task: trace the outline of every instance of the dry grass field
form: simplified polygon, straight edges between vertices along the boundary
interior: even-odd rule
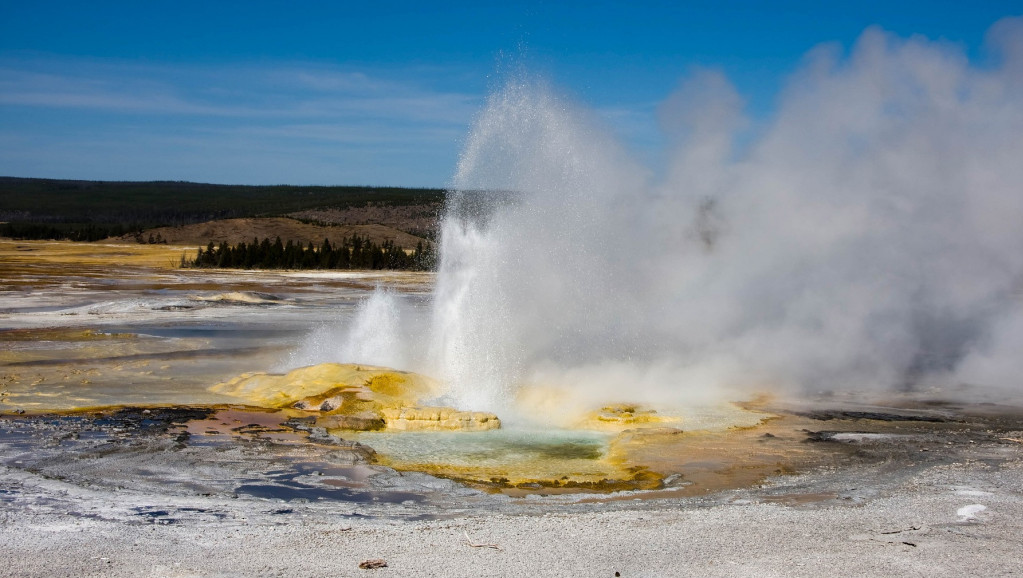
[[[58,269],[70,266],[69,272],[81,267],[124,265],[165,269],[179,267],[181,256],[184,252],[192,258],[199,245],[186,242],[173,245],[160,244],[155,245],[132,243],[113,243],[107,242],[87,243],[63,241],[21,241],[0,238],[0,274],[5,279],[11,279],[5,272],[12,268],[20,269],[27,265],[44,268]]]

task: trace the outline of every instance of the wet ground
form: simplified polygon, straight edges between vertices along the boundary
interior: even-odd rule
[[[267,523],[316,516],[414,520],[456,517],[479,512],[579,512],[609,508],[663,508],[666,504],[711,505],[744,500],[807,507],[857,504],[884,495],[888,487],[910,483],[920,471],[963,466],[988,473],[1019,467],[1023,435],[1023,413],[1014,404],[988,402],[971,392],[906,394],[871,400],[829,397],[792,402],[763,400],[747,408],[763,416],[755,425],[720,429],[648,428],[616,434],[576,433],[538,439],[528,432],[480,433],[458,440],[464,455],[444,458],[449,467],[439,468],[415,458],[450,433],[405,437],[402,446],[383,434],[331,435],[293,413],[229,405],[233,400],[208,392],[208,386],[247,371],[266,371],[286,363],[303,336],[326,322],[343,321],[376,285],[405,293],[411,302],[425,302],[431,278],[415,274],[246,272],[217,272],[177,269],[165,248],[0,242],[0,298],[0,503],[7,514],[27,511],[146,524],[171,524],[257,517]],[[579,485],[572,476],[611,462],[631,474]],[[511,483],[500,468],[517,460],[536,470],[529,483]],[[559,465],[544,472],[541,463]]]
[[[286,422],[284,416],[229,407],[120,408],[112,410],[0,418],[0,459],[8,482],[18,479],[38,479],[112,495],[148,495],[155,503],[170,501],[222,502],[242,499],[266,501],[268,515],[293,514],[302,504],[330,503],[340,511],[350,510],[353,516],[384,515],[418,520],[431,502],[463,499],[476,494],[452,482],[374,466],[373,449],[304,427],[300,422]],[[212,514],[216,509],[195,505],[182,508],[156,504],[133,513],[140,522],[168,524]],[[50,507],[61,500],[25,490],[16,483],[9,483],[0,499],[9,507],[36,509]]]
[[[126,404],[175,404],[231,402],[208,391],[209,386],[247,371],[265,371],[285,365],[304,337],[318,327],[343,322],[369,292],[379,285],[406,295],[412,304],[423,300],[432,280],[429,274],[374,272],[318,272],[224,271],[179,269],[173,257],[191,249],[161,246],[44,242],[19,242],[0,240],[0,411],[61,409]]]
[[[776,409],[778,417],[758,427],[711,433],[634,435],[668,435],[667,439],[625,440],[632,461],[660,474],[654,490],[606,492],[623,487],[515,487],[449,479],[382,466],[373,448],[311,426],[282,412],[264,412],[242,407],[124,408],[41,415],[7,415],[0,418],[0,477],[5,481],[0,500],[9,511],[55,509],[83,516],[112,516],[141,523],[171,524],[229,515],[225,505],[242,499],[251,515],[297,517],[307,514],[407,520],[444,519],[490,512],[587,511],[609,507],[658,508],[671,501],[709,505],[745,500],[801,507],[857,504],[884,495],[887,488],[901,485],[928,468],[965,464],[987,472],[1019,467],[1023,442],[1023,414],[1013,408],[990,406],[980,408],[945,407],[940,412],[899,408],[822,408],[811,412]],[[73,505],[75,491],[103,494],[132,507],[114,514]],[[593,445],[591,459],[600,459],[600,448]]]

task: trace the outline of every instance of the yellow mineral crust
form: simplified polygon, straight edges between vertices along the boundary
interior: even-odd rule
[[[457,430],[480,431],[501,428],[497,415],[481,412],[460,411],[446,407],[419,407],[422,400],[437,397],[443,390],[437,381],[419,374],[363,365],[327,363],[296,369],[286,374],[248,373],[211,387],[212,392],[238,397],[255,406],[271,408],[289,408],[319,413],[317,424],[328,429],[363,430],[388,429],[414,431]]]
[[[501,422],[495,414],[483,412],[460,411],[449,407],[416,407],[412,408],[388,408],[381,410],[387,429],[414,431],[456,430],[469,431],[482,431],[500,428]]]
[[[611,432],[647,425],[670,425],[680,428],[684,418],[674,412],[666,413],[635,403],[615,403],[607,405],[600,405],[575,391],[567,388],[542,384],[529,384],[518,389],[516,396],[516,404],[520,412],[542,422],[562,428]]]
[[[585,492],[609,492],[639,490],[655,490],[663,487],[663,475],[648,470],[641,466],[629,467],[604,460],[596,460],[588,467],[583,469],[555,461],[542,462],[533,458],[506,464],[505,468],[485,467],[475,468],[471,466],[435,462],[417,463],[395,463],[384,456],[379,463],[402,470],[423,472],[440,477],[451,479],[491,492],[498,492],[516,496],[538,491],[550,494]]]
[[[575,426],[580,429],[590,429],[604,431],[617,431],[638,426],[653,426],[670,424],[674,426],[680,426],[682,422],[682,417],[659,414],[656,410],[632,404],[613,404],[590,413]]]
[[[420,399],[435,397],[442,391],[439,383],[425,376],[386,368],[353,364],[326,363],[296,369],[284,374],[246,373],[210,388],[213,392],[242,398],[255,406],[274,408],[290,407],[305,400],[312,407],[319,407],[325,399],[340,395],[347,403],[341,403],[340,411],[358,401],[373,402],[381,407],[399,407],[416,405]]]

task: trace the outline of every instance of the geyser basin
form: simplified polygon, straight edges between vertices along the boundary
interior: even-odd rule
[[[377,463],[401,470],[426,472],[490,489],[622,490],[659,488],[677,468],[661,467],[655,471],[633,458],[640,449],[676,443],[680,436],[698,436],[754,427],[771,416],[725,403],[695,405],[671,410],[627,403],[600,406],[591,400],[571,398],[572,391],[525,386],[517,404],[506,409],[516,420],[505,428],[497,415],[430,406],[431,401],[445,392],[443,384],[419,374],[365,365],[327,363],[295,369],[283,374],[244,374],[212,387],[212,391],[238,398],[246,403],[285,412],[299,422],[322,429],[339,438],[361,442],[375,449]],[[561,425],[553,425],[548,419],[556,417]],[[662,460],[660,466],[672,463]]]
[[[704,482],[691,493],[703,492],[718,486],[722,483],[698,472],[707,469],[718,471],[734,466],[737,457],[744,457],[743,445],[752,433],[776,416],[728,404],[677,411],[645,409],[636,412],[650,412],[662,417],[657,421],[646,419],[621,419],[620,407],[635,407],[627,403],[595,410],[577,419],[574,427],[543,426],[515,423],[498,430],[483,432],[341,432],[341,436],[372,446],[378,452],[378,462],[400,470],[419,471],[457,480],[472,486],[505,493],[538,492],[648,490],[690,485],[693,474]],[[779,457],[771,452],[771,462],[749,462],[743,466],[753,480],[772,472]],[[698,459],[693,456],[703,451],[708,455]],[[692,429],[682,429],[688,423]]]

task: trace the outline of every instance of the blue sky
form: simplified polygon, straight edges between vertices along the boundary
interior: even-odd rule
[[[0,175],[35,177],[129,180],[167,179],[227,183],[347,184],[444,186],[451,176],[472,118],[509,69],[523,68],[542,75],[601,116],[640,156],[658,146],[655,108],[694,68],[719,68],[738,87],[753,118],[769,118],[775,96],[810,48],[831,42],[847,49],[867,27],[876,25],[901,36],[917,34],[950,42],[983,66],[985,31],[1000,18],[1023,13],[1019,2],[723,2],[283,2],[252,0],[245,2],[30,2],[3,0],[0,4]]]

